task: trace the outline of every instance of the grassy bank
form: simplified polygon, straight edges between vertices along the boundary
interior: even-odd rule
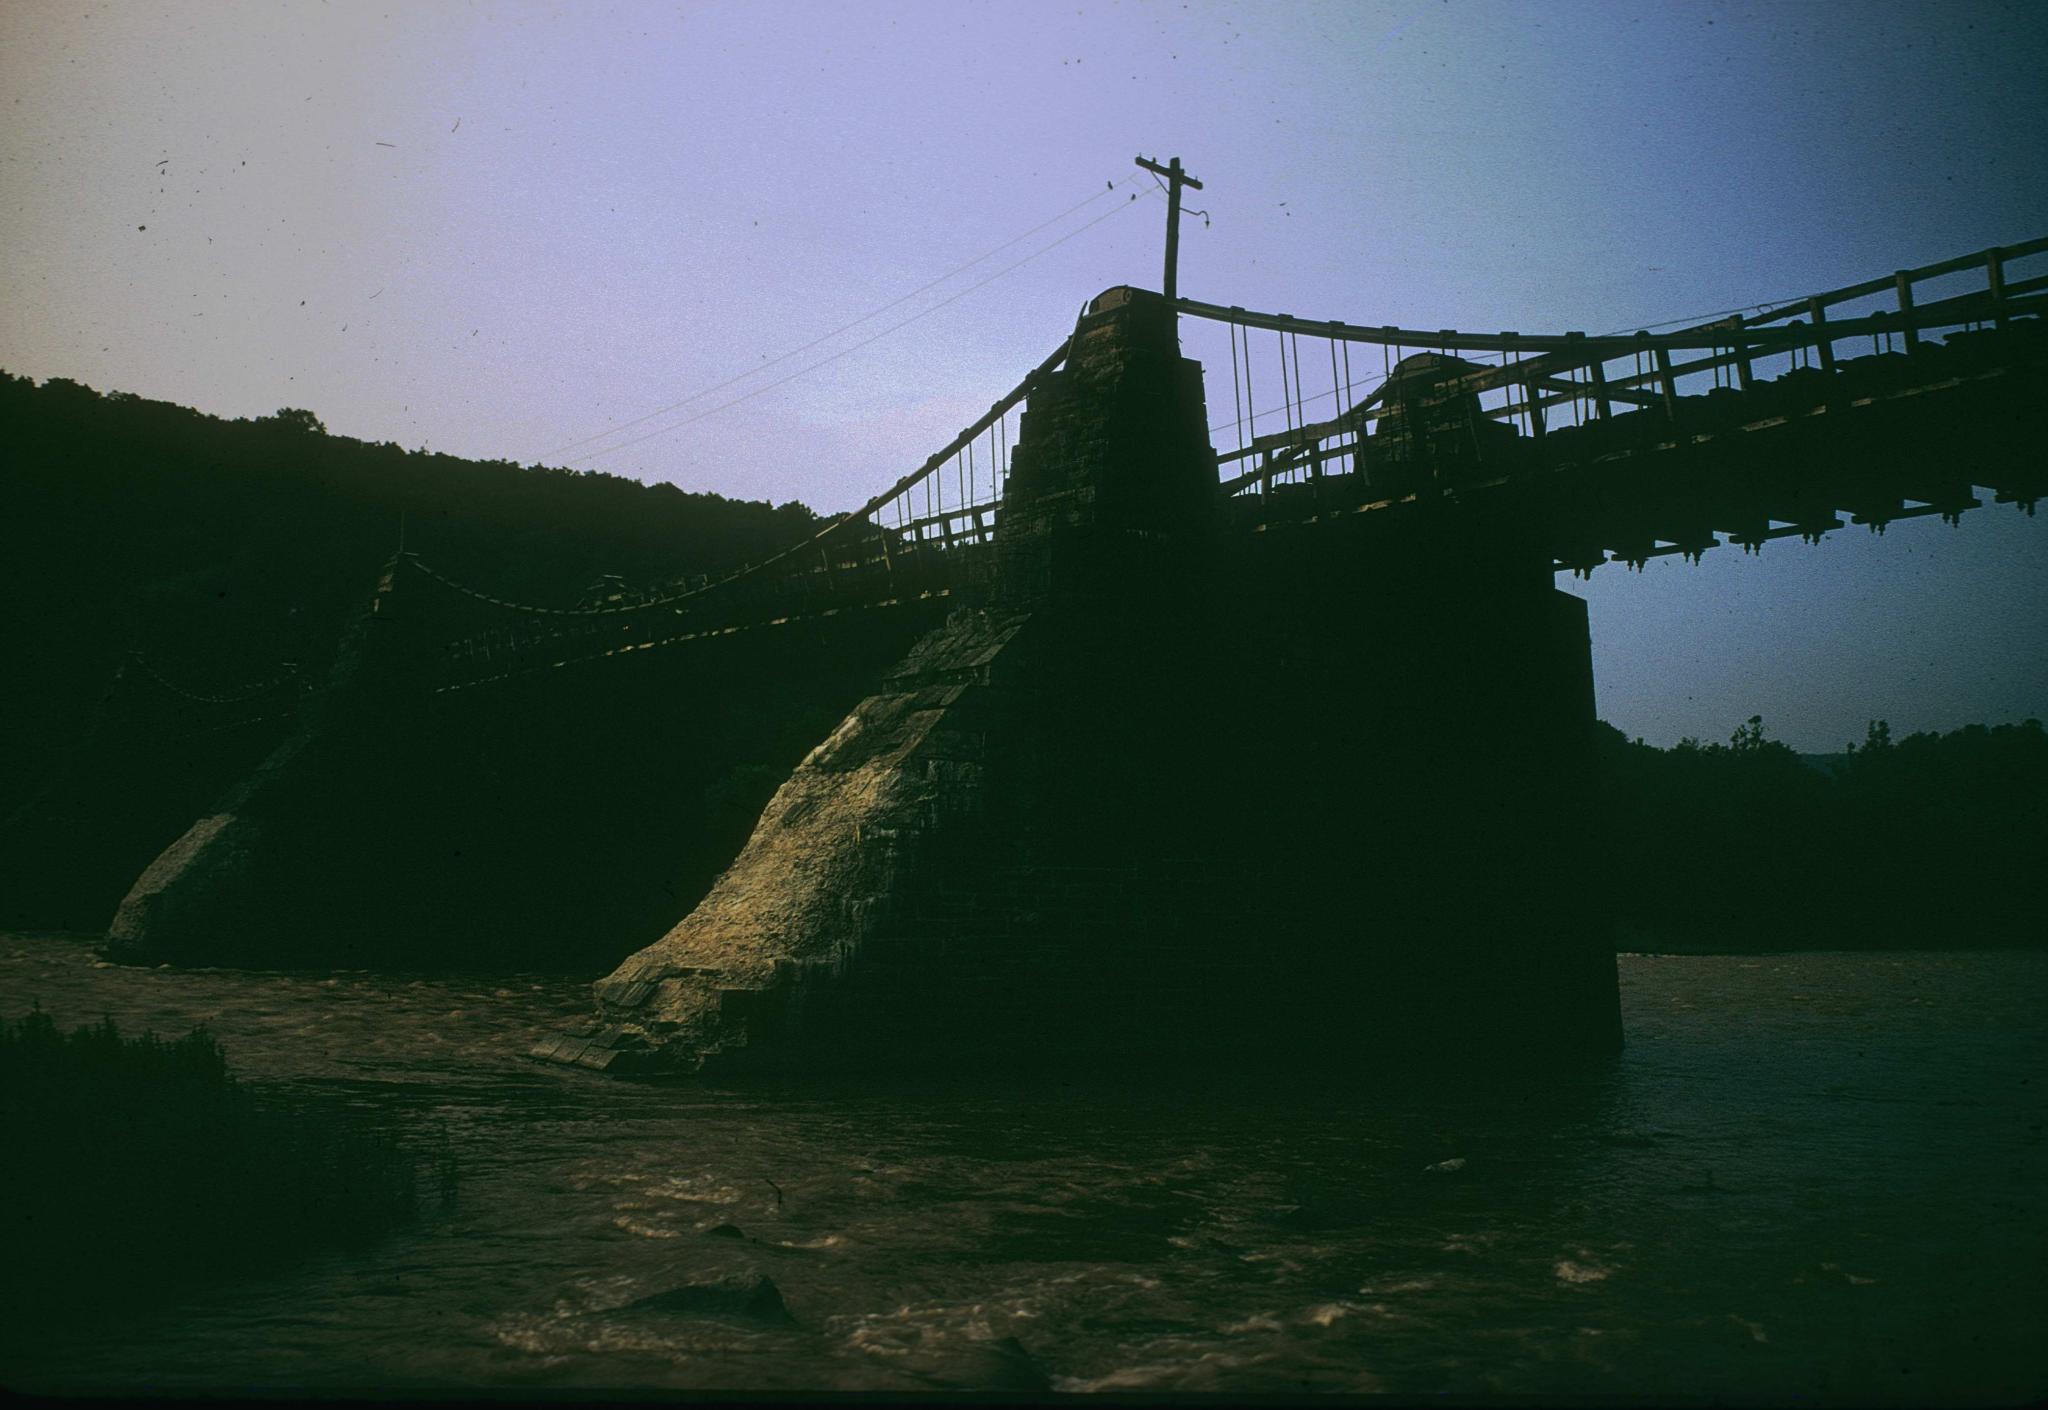
[[[445,1159],[427,1173],[416,1155],[337,1110],[264,1101],[230,1074],[222,1049],[203,1027],[173,1041],[123,1035],[111,1020],[65,1033],[39,1009],[17,1023],[0,1024],[0,1137],[8,1154],[0,1166],[0,1241],[10,1265],[0,1296],[4,1340],[32,1334],[38,1324],[125,1312],[184,1287],[281,1268],[318,1251],[365,1246],[419,1215],[424,1173],[445,1197],[453,1182]]]

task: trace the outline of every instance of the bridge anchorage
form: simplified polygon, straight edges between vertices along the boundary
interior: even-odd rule
[[[945,448],[801,544],[726,577],[599,593],[571,609],[502,601],[405,552],[380,587],[388,620],[327,692],[374,692],[382,709],[485,710],[741,648],[767,653],[909,642],[775,792],[738,855],[690,913],[596,984],[593,1016],[537,1046],[535,1056],[612,1072],[741,1072],[1015,1062],[1365,1062],[1412,1052],[1522,1061],[1601,1054],[1620,1042],[1612,945],[1573,817],[1587,814],[1594,706],[1586,612],[1554,574],[1831,530],[1978,507],[1980,490],[2033,512],[2044,478],[2034,411],[2048,381],[2040,239],[1682,329],[1608,336],[1477,334],[1320,322],[1115,287],[1093,300],[1062,344]],[[191,926],[228,924],[264,849],[235,823],[244,798],[198,825],[139,881],[113,938],[133,958],[172,955]],[[1229,345],[1231,416],[1212,404],[1181,335]],[[459,632],[432,625],[444,608],[469,614]],[[346,710],[305,709],[308,732]]]

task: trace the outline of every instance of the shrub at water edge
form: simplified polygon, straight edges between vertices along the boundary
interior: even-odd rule
[[[0,1023],[0,1139],[9,1154],[0,1165],[0,1245],[8,1250],[11,1276],[0,1282],[0,1314],[12,1339],[40,1320],[128,1308],[172,1287],[275,1269],[317,1250],[361,1247],[416,1217],[421,1177],[415,1155],[344,1113],[317,1105],[280,1106],[236,1082],[214,1037],[202,1026],[176,1041],[123,1036],[111,1019],[64,1034],[39,1008],[16,1024]],[[444,1199],[453,1185],[445,1153],[437,1169]]]

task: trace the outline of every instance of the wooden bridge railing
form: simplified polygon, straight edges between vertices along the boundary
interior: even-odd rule
[[[1390,351],[1495,354],[1502,361],[1438,383],[1425,401],[1440,403],[1467,395],[1480,397],[1480,415],[1512,424],[1534,439],[1554,428],[1551,414],[1569,406],[1573,425],[1613,416],[1615,404],[1675,414],[1685,380],[1712,376],[1714,385],[1747,389],[1760,379],[1759,361],[1778,357],[1833,373],[1837,344],[1865,335],[1889,349],[1897,337],[1909,355],[1920,349],[1922,332],[1982,325],[2005,328],[2013,318],[2048,312],[2048,272],[2011,280],[2008,266],[2048,252],[2048,237],[1967,255],[1795,300],[1755,313],[1737,314],[1669,332],[1604,335],[1487,333],[1363,326],[1179,300],[1180,312],[1233,326],[1233,379],[1240,333],[1250,362],[1249,329],[1270,330],[1283,339],[1318,338],[1337,344],[1377,345]],[[1217,456],[1224,494],[1269,493],[1275,482],[1320,477],[1334,463],[1356,462],[1384,410],[1385,381],[1376,391],[1344,407],[1352,387],[1333,387],[1340,413],[1312,423],[1290,414],[1287,428],[1250,438]],[[1949,275],[1981,271],[1984,287],[1926,302],[1915,301],[1915,286]],[[1830,320],[1827,310],[1888,293],[1895,308]],[[1233,474],[1229,468],[1246,461],[1257,463]]]

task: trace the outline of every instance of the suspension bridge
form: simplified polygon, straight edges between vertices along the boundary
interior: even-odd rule
[[[1948,521],[1980,505],[1979,490],[2032,513],[2045,488],[2042,465],[2011,432],[2040,375],[2048,272],[2008,278],[2008,266],[2048,265],[2048,239],[1973,254],[1682,329],[1617,335],[1488,333],[1372,327],[1179,299],[1176,310],[1227,332],[1234,416],[1209,428],[1232,443],[1213,453],[1220,533],[1285,535],[1354,516],[1383,533],[1445,504],[1521,519],[1560,573],[1704,552],[1724,544],[1755,553],[1771,541],[1939,514]],[[478,608],[471,631],[449,640],[432,691],[475,689],[520,675],[845,612],[899,607],[987,584],[1004,513],[1010,458],[1032,391],[1066,364],[1071,336],[957,436],[865,503],[779,554],[729,573],[582,607],[513,602],[444,573],[419,552],[399,555],[406,571]],[[1918,428],[1937,428],[1958,454],[1918,457],[1897,447]],[[1962,276],[1978,285],[1916,300],[1915,289]],[[1118,288],[1090,305],[1097,314],[1146,295]]]
[[[1800,537],[2009,503],[2032,515],[2045,483],[2035,416],[2048,386],[2048,238],[1984,251],[1681,327],[1605,334],[1402,329],[1252,310],[1120,286],[1099,295],[1040,363],[924,461],[800,542],[725,574],[637,588],[611,582],[575,604],[512,601],[435,563],[430,543],[397,552],[323,691],[337,697],[373,678],[381,707],[481,710],[510,687],[530,709],[534,690],[723,641],[900,618],[916,643],[774,795],[744,850],[693,911],[597,986],[598,1013],[536,1053],[604,1070],[774,1067],[967,1051],[1015,1040],[1078,1054],[1134,1045],[1186,1054],[1223,1041],[1234,1053],[1363,1031],[1390,1048],[1449,1032],[1522,1051],[1599,1049],[1618,1040],[1611,948],[1583,888],[1588,859],[1549,820],[1583,807],[1593,701],[1583,605],[1550,587],[1555,575]],[[227,805],[178,840],[136,885],[110,932],[115,953],[141,958],[174,950],[180,914],[217,918],[260,846]],[[1227,345],[1231,417],[1220,416],[1222,369],[1185,356],[1184,339]]]

